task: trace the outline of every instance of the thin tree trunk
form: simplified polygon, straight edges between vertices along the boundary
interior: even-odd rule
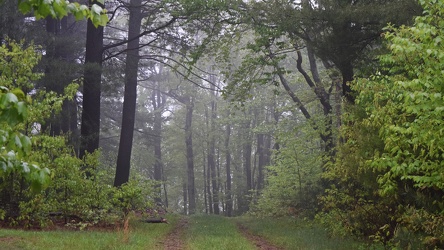
[[[192,131],[192,120],[194,108],[194,101],[192,97],[188,97],[188,100],[186,106],[186,116],[185,131],[186,137],[185,141],[186,147],[187,167],[188,189],[189,210],[189,214],[194,214],[196,211],[195,183],[194,170],[194,156],[193,152]]]
[[[162,152],[161,148],[162,140],[162,114],[165,102],[165,97],[161,94],[160,89],[160,85],[157,81],[157,89],[153,90],[151,99],[154,110],[154,117],[153,132],[154,136],[153,140],[154,148],[155,161],[154,166],[154,180],[158,182],[156,185],[156,189],[159,193],[159,196],[155,198],[157,202],[161,202],[161,181],[163,180],[162,173],[163,164],[162,163]]]
[[[141,12],[141,0],[131,0],[129,8],[129,25],[128,36],[129,40],[127,47],[127,52],[125,72],[125,88],[123,108],[122,119],[122,123],[116,171],[114,186],[118,187],[125,183],[129,180],[131,156],[136,108],[137,90],[137,81],[139,57],[139,38],[133,39],[134,37],[138,37],[140,30],[142,17]]]
[[[246,187],[247,191],[251,190],[253,188],[252,183],[252,165],[251,160],[252,146],[251,139],[249,135],[250,134],[251,122],[249,119],[245,124],[244,128],[245,132],[245,139],[243,147],[244,166],[246,177]]]
[[[205,213],[208,214],[209,214],[209,210],[208,195],[207,190],[209,190],[209,187],[207,185],[207,171],[206,169],[207,167],[205,163],[203,163],[203,173],[204,195],[204,199]],[[204,148],[203,150],[203,154],[202,155],[204,159],[206,155]]]
[[[213,198],[211,186],[211,175],[212,169],[210,165],[210,147],[211,142],[210,137],[211,131],[209,123],[210,123],[210,118],[208,112],[208,108],[205,108],[205,117],[207,133],[207,139],[206,156],[207,162],[206,167],[207,165],[205,180],[206,187],[205,192],[207,193],[208,201],[208,205],[209,213],[212,214],[214,213],[213,206]]]
[[[219,211],[218,186],[216,169],[215,154],[215,135],[214,137],[215,129],[216,108],[216,104],[214,100],[212,100],[211,103],[211,118],[210,116],[211,129],[209,132],[209,137],[210,143],[209,141],[208,158],[208,165],[211,170],[211,178],[212,192],[213,196],[212,197],[213,201],[212,205],[214,214],[218,214],[221,212]]]
[[[260,191],[263,187],[264,179],[264,168],[266,164],[266,151],[265,138],[264,140],[265,135],[263,134],[258,134],[257,136],[257,140],[258,160],[258,176],[257,180],[256,191]]]
[[[227,123],[226,129],[224,146],[226,151],[225,159],[226,165],[226,189],[225,193],[226,199],[226,215],[230,217],[232,216],[233,204],[231,192],[232,187],[231,182],[232,182],[231,177],[231,158],[230,143],[231,129],[231,125]]]
[[[184,199],[183,206],[184,211],[183,209],[184,216],[185,215],[189,214],[188,213],[188,186],[185,182],[183,185],[183,201]]]
[[[211,189],[211,168],[206,164],[207,169],[206,172],[206,190],[208,202],[209,213],[212,214],[214,213],[212,204],[213,204],[212,194]]]

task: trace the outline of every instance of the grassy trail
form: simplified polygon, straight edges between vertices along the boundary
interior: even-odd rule
[[[175,250],[179,249],[192,250],[217,250],[221,249],[238,250],[267,249],[311,249],[316,250],[333,249],[370,249],[366,245],[350,240],[329,238],[324,229],[306,222],[292,219],[261,219],[244,217],[240,218],[227,218],[220,216],[197,215],[189,217],[182,217],[174,215],[168,217],[169,224],[152,224],[135,221],[131,222],[128,230],[120,229],[105,232],[95,231],[70,231],[66,230],[52,231],[31,231],[0,229],[0,249],[9,250],[27,249],[40,250],[68,250],[72,249],[97,250],[121,250],[144,249],[149,250],[158,249]]]

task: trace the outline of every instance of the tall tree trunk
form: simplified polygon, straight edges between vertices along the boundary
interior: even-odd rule
[[[161,182],[163,179],[162,174],[163,170],[161,145],[162,139],[162,114],[165,103],[165,96],[161,93],[160,89],[160,85],[157,81],[157,89],[153,90],[151,98],[152,103],[154,110],[154,117],[153,132],[154,136],[153,141],[155,159],[154,168],[154,180],[158,182],[156,185],[156,189],[159,193],[156,199],[157,202],[161,202]]]
[[[128,35],[129,41],[127,47],[127,52],[125,72],[125,88],[123,108],[122,119],[122,123],[116,171],[114,186],[118,187],[129,181],[131,155],[132,149],[133,136],[136,110],[137,88],[138,65],[139,61],[139,40],[138,36],[140,31],[142,17],[141,12],[141,0],[131,0],[129,8],[129,26]]]
[[[203,169],[204,191],[204,199],[205,213],[208,214],[210,213],[209,209],[209,205],[208,198],[209,196],[207,192],[209,192],[209,188],[207,184],[207,166],[204,161],[203,165]],[[203,159],[205,158],[206,154],[204,148],[203,151]]]
[[[266,151],[265,138],[264,140],[265,135],[263,134],[258,134],[257,137],[257,141],[258,161],[258,173],[256,189],[257,192],[263,188],[264,178],[264,170],[266,163]]]
[[[215,131],[216,109],[216,104],[215,100],[212,100],[211,103],[211,118],[210,116],[211,130],[209,131],[210,139],[210,143],[208,151],[208,163],[209,167],[211,170],[211,178],[212,192],[213,196],[212,197],[213,201],[212,206],[213,204],[213,210],[214,214],[218,214],[220,213],[219,209],[218,188],[217,174],[215,158],[215,134],[214,136]],[[215,98],[215,96],[212,97]]]
[[[244,167],[246,176],[246,187],[247,191],[249,191],[253,188],[252,175],[252,161],[251,163],[252,145],[250,135],[251,121],[249,120],[245,123],[244,127],[245,133],[245,140],[243,146]]]
[[[238,212],[241,213],[248,211],[249,207],[250,200],[248,194],[253,189],[252,170],[252,149],[251,126],[251,109],[245,116],[246,120],[242,126],[242,148],[243,170],[243,183],[245,183],[245,186],[242,186],[241,190],[239,190],[239,194],[237,198],[238,200]]]
[[[192,122],[194,107],[194,101],[192,97],[188,97],[188,101],[186,103],[186,113],[185,132],[186,136],[185,141],[186,146],[187,168],[187,175],[188,183],[187,181],[188,189],[188,199],[189,205],[188,209],[190,214],[194,214],[196,211],[195,183],[194,170],[194,157],[193,148],[192,135],[193,137],[192,128]]]
[[[210,165],[210,153],[211,143],[210,136],[212,132],[211,128],[210,127],[210,116],[208,112],[208,108],[205,108],[205,116],[207,135],[207,141],[206,154],[207,164],[205,164],[207,168],[206,167],[205,186],[205,191],[207,195],[208,201],[208,209],[210,214],[214,214],[213,205],[213,198],[211,184],[212,177],[211,171],[212,173],[212,168]]]
[[[225,192],[226,200],[226,216],[232,217],[233,203],[231,191],[232,187],[231,172],[231,158],[230,143],[231,129],[231,125],[228,123],[226,126],[225,140],[224,145],[226,153],[225,155],[226,161],[225,159],[226,167],[226,188]]]
[[[208,205],[209,213],[212,214],[214,213],[212,203],[213,205],[213,198],[211,188],[211,169],[209,165],[207,163],[206,166],[206,176],[205,180],[206,184],[206,190],[208,202]],[[208,157],[208,154],[207,155]]]
[[[99,148],[100,116],[101,79],[102,71],[103,30],[103,26],[95,27],[92,22],[88,19],[87,26],[86,51],[85,56],[84,82],[83,85],[83,107],[81,125],[81,142],[79,156],[81,159],[85,154],[86,152],[91,153]],[[89,0],[89,5],[96,4],[102,5],[98,2],[93,0]]]

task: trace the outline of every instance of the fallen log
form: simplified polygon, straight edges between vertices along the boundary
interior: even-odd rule
[[[170,224],[166,221],[168,220],[164,218],[157,219],[159,218],[150,218],[152,219],[147,219],[143,220],[143,222],[150,223],[163,223]]]

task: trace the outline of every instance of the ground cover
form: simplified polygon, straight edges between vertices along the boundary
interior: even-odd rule
[[[212,249],[236,249],[251,250],[256,249],[253,243],[243,236],[237,229],[236,225],[233,221],[221,216],[198,215],[190,217],[189,228],[186,233],[186,243],[187,249],[197,250]]]
[[[0,249],[11,250],[23,249],[48,250],[94,249],[119,250],[157,249],[174,250],[182,249],[187,250],[203,250],[220,249],[241,250],[264,249],[270,250],[285,249],[320,249],[324,250],[349,249],[379,249],[374,245],[370,245],[350,239],[330,238],[327,231],[323,228],[310,222],[288,218],[277,219],[273,218],[262,218],[244,217],[228,218],[220,216],[196,215],[187,217],[176,215],[167,215],[169,224],[161,223],[146,223],[135,219],[131,220],[128,227],[122,225],[113,229],[85,231],[74,231],[65,229],[48,231],[39,231],[8,229],[0,229]]]
[[[253,235],[259,236],[268,242],[283,249],[294,250],[333,250],[356,249],[383,249],[383,247],[373,244],[361,242],[350,238],[338,238],[330,237],[326,229],[319,225],[312,222],[299,219],[289,218],[266,218],[246,217],[236,218],[236,222],[243,228]]]
[[[162,240],[175,226],[179,220],[179,216],[168,216],[169,224],[154,224],[131,220],[126,230],[123,224],[113,229],[96,229],[84,231],[74,231],[65,229],[46,231],[16,230],[18,229],[0,229],[0,249],[11,250],[21,249],[25,250],[29,249],[36,250],[76,250],[81,249],[90,250],[112,250],[129,249],[133,250],[144,249],[163,249],[163,244]]]

